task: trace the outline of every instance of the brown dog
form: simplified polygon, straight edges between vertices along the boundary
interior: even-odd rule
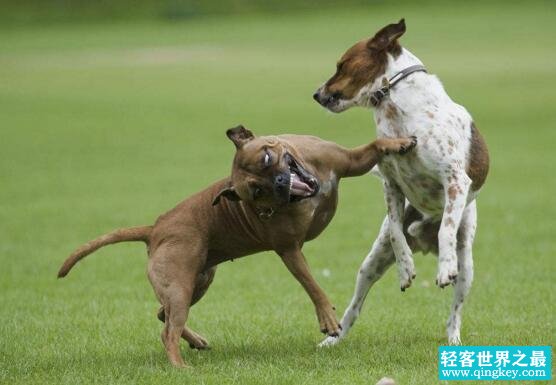
[[[285,135],[256,137],[241,125],[226,132],[236,147],[231,178],[226,178],[193,195],[168,212],[160,216],[154,225],[116,230],[87,243],[74,252],[64,263],[57,276],[63,278],[78,261],[104,245],[126,241],[144,241],[148,247],[148,277],[162,306],[157,316],[166,324],[161,336],[170,362],[177,367],[186,366],[179,352],[179,336],[187,340],[191,347],[201,349],[208,347],[206,340],[185,326],[189,308],[203,296],[213,279],[217,263],[267,250],[274,250],[307,292],[315,306],[321,331],[333,336],[338,334],[340,330],[332,305],[311,274],[301,250],[303,243],[318,236],[332,219],[337,205],[337,189],[340,178],[366,174],[385,153],[403,153],[416,146],[415,138],[383,139],[352,149],[346,149],[334,143],[310,136]]]

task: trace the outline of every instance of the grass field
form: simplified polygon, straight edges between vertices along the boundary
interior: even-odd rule
[[[229,172],[234,149],[223,131],[241,122],[257,133],[311,133],[350,147],[370,141],[375,134],[369,110],[352,110],[337,116],[325,112],[310,99],[314,89],[332,73],[336,59],[352,42],[405,15],[409,29],[402,42],[424,61],[430,71],[440,76],[452,98],[468,107],[490,146],[492,171],[479,200],[479,230],[475,245],[475,282],[464,312],[463,342],[470,345],[554,345],[556,224],[555,186],[556,94],[555,6],[547,2],[524,5],[488,5],[440,7],[379,7],[281,15],[260,15],[202,19],[180,23],[69,24],[0,30],[0,383],[264,384],[373,384],[382,376],[392,376],[400,385],[437,383],[437,347],[446,343],[444,327],[453,291],[435,288],[436,260],[430,256],[416,256],[418,277],[413,287],[401,295],[394,268],[373,288],[358,323],[344,344],[323,351],[315,347],[321,338],[312,306],[306,294],[272,253],[264,253],[221,265],[210,291],[191,312],[189,324],[209,339],[213,350],[195,353],[182,344],[182,352],[194,369],[181,371],[170,368],[158,335],[162,326],[155,316],[158,305],[145,276],[146,254],[142,244],[125,244],[103,249],[83,262],[63,281],[55,278],[59,265],[72,249],[90,238],[117,227],[148,224],[180,200]],[[356,271],[376,234],[385,211],[380,184],[376,178],[362,177],[343,181],[337,216],[323,235],[303,248],[316,277],[342,314],[352,293]]]

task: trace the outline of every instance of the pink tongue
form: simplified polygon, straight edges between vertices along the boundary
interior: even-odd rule
[[[299,179],[298,175],[292,172],[291,177],[291,183],[290,194],[296,196],[306,196],[310,195],[313,191],[313,189],[308,185]]]

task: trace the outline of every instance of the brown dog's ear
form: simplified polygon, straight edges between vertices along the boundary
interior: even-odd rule
[[[397,23],[389,24],[377,32],[374,37],[370,39],[367,43],[367,47],[371,49],[382,50],[386,49],[404,34],[406,30],[405,20],[403,18]]]
[[[228,187],[223,189],[217,194],[213,200],[212,205],[217,205],[220,201],[221,197],[224,197],[232,201],[237,201],[241,200],[241,199],[234,189],[234,187]]]
[[[239,126],[226,130],[226,134],[230,140],[234,143],[237,149],[241,148],[244,144],[253,139],[254,139],[253,133],[242,125],[237,125]]]

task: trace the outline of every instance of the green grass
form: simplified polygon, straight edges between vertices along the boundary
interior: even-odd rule
[[[154,318],[158,305],[145,276],[146,255],[143,245],[127,244],[105,248],[83,262],[65,280],[55,280],[56,270],[71,250],[85,241],[115,227],[148,224],[180,200],[228,173],[234,151],[223,130],[241,122],[259,134],[308,132],[350,147],[370,141],[375,135],[369,110],[354,110],[338,115],[327,114],[310,99],[314,89],[332,73],[336,58],[355,40],[369,35],[383,25],[405,15],[409,31],[402,41],[442,80],[450,95],[469,109],[490,146],[492,171],[479,200],[479,230],[475,245],[475,282],[464,312],[463,342],[477,345],[554,344],[556,224],[555,190],[556,94],[555,6],[547,3],[523,5],[486,5],[439,7],[379,7],[293,14],[201,19],[186,23],[71,24],[59,26],[0,29],[0,383],[23,383],[300,384],[374,384],[381,376],[393,376],[400,385],[437,383],[437,346],[446,343],[444,327],[453,291],[434,287],[436,260],[430,256],[416,256],[418,278],[413,287],[401,295],[394,268],[372,289],[361,317],[346,342],[332,349],[320,350],[314,347],[321,338],[312,306],[306,294],[272,253],[263,253],[220,266],[210,291],[191,312],[189,324],[209,339],[214,349],[203,353],[181,348],[193,370],[173,370],[168,363],[158,336],[162,325]],[[385,211],[380,184],[375,178],[363,177],[343,181],[337,216],[322,236],[304,247],[315,276],[342,314],[352,293],[356,271],[375,236]]]

